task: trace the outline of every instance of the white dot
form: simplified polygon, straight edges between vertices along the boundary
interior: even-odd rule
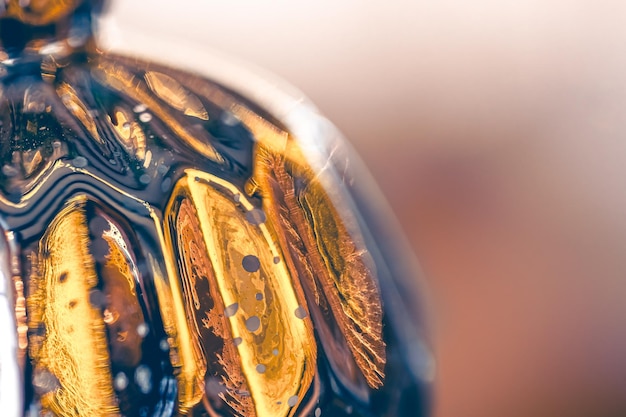
[[[88,163],[86,158],[82,157],[83,156],[79,156],[75,158],[74,158],[73,162],[74,166],[79,167],[79,168],[86,167]]]
[[[307,316],[306,310],[301,306],[299,306],[295,309],[294,313],[297,318],[302,319],[306,318]]]
[[[2,168],[2,171],[5,176],[10,177],[14,176],[18,174],[18,170],[12,166],[8,165],[4,165]]]
[[[224,312],[224,316],[227,318],[234,316],[238,310],[239,306],[238,303],[233,303],[225,308]]]
[[[71,36],[67,38],[67,42],[69,46],[74,48],[82,45],[85,43],[87,36],[79,33],[79,35],[77,36]]]
[[[317,409],[316,407],[315,413],[315,417],[320,417],[322,413],[321,409],[318,407]]]
[[[151,121],[152,120],[152,116],[150,113],[144,112],[139,115],[139,120],[144,123],[147,123]]]
[[[288,406],[293,407],[297,404],[298,400],[298,396],[296,395],[289,397],[288,401],[287,402]]]
[[[120,372],[115,376],[114,381],[114,387],[117,391],[121,391],[125,389],[128,385],[128,379],[125,373],[121,372]]]
[[[255,316],[252,316],[246,320],[246,327],[249,331],[254,332],[259,329],[260,325],[260,321],[259,317]]]
[[[209,377],[205,385],[206,392],[209,396],[213,397],[218,396],[226,392],[226,388],[218,378],[213,377]]]
[[[220,118],[221,118],[222,122],[228,126],[234,126],[239,123],[239,119],[236,116],[229,112],[223,112]]]
[[[254,225],[258,225],[264,223],[267,219],[266,215],[264,211],[260,209],[255,208],[245,213],[246,220],[250,223]]]
[[[147,394],[152,390],[151,371],[149,367],[145,365],[140,365],[135,372],[135,381],[138,385],[139,389],[142,393]]]
[[[133,108],[133,111],[136,113],[140,113],[144,112],[147,108],[147,107],[145,104],[141,103],[137,105]]]
[[[168,191],[170,186],[172,182],[171,178],[168,177],[163,180],[161,184],[161,189],[164,193]]]
[[[144,322],[137,326],[137,333],[141,338],[145,338],[149,331],[149,329],[148,325]]]

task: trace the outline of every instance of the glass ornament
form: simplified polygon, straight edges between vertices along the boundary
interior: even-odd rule
[[[176,59],[166,65],[100,52],[93,38],[92,21],[103,5],[99,1],[9,0],[0,4],[0,229],[0,406],[4,416],[247,416],[270,417],[305,416],[425,416],[429,408],[429,387],[433,366],[423,331],[423,296],[411,257],[365,171],[335,129],[307,103],[275,90],[248,95],[227,77],[221,80],[174,68]],[[262,79],[251,73],[243,77],[242,85],[262,86]]]

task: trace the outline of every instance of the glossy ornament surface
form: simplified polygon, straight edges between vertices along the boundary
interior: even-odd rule
[[[369,180],[350,167],[356,162],[329,125],[313,111],[303,107],[295,125],[214,80],[159,64],[98,52],[91,36],[91,14],[98,5],[93,2],[7,1],[0,25],[3,52],[0,106],[0,212],[2,239],[0,331],[6,341],[0,350],[0,403],[6,415],[127,416],[421,416],[428,411],[428,383],[433,367],[421,333],[418,282],[401,245],[382,217],[386,215],[359,184]],[[297,136],[298,124],[316,127],[310,139]]]

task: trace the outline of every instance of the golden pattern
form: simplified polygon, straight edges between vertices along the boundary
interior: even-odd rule
[[[192,94],[177,81],[170,77],[162,73],[154,71],[147,71],[144,76],[145,80],[152,91],[161,99],[172,107],[186,115],[195,117],[205,121],[209,119],[208,113],[201,102],[198,97]]]
[[[56,90],[58,95],[65,106],[72,115],[78,119],[93,139],[102,145],[104,142],[99,133],[94,119],[86,105],[81,101],[76,92],[68,83],[61,83]]]
[[[141,346],[143,339],[138,330],[140,326],[145,325],[145,319],[136,295],[134,265],[124,241],[118,228],[108,220],[108,229],[102,233],[102,237],[108,246],[108,253],[105,258],[105,262],[100,272],[100,277],[104,284],[104,291],[107,297],[107,307],[104,313],[104,320],[109,331],[109,339],[111,360],[116,364],[130,367],[138,365],[141,358]]]
[[[159,268],[157,259],[149,257],[150,264],[154,275],[154,283],[165,332],[168,336],[168,342],[171,364],[176,369],[178,384],[178,407],[181,414],[185,415],[203,400],[205,385],[204,378],[206,371],[206,364],[199,349],[197,340],[192,339],[192,330],[187,319],[186,309],[183,301],[185,294],[178,276],[176,254],[171,250],[173,241],[170,233],[163,229],[160,218],[152,211],[151,216],[155,222],[155,227],[159,236],[166,269],[165,273]]]
[[[135,119],[133,114],[123,107],[116,107],[114,111],[114,122],[112,119],[112,125],[117,138],[127,150],[131,151],[139,160],[144,160],[146,157],[146,137],[144,131]]]
[[[6,5],[5,15],[19,20],[32,25],[46,25],[67,15],[82,1],[80,0],[31,0],[27,2],[28,7],[24,7],[24,0],[9,0]]]
[[[104,84],[117,90],[132,98],[139,103],[143,103],[147,108],[151,112],[157,117],[182,140],[196,151],[213,161],[223,163],[223,158],[212,145],[198,139],[182,124],[173,117],[168,107],[164,106],[155,96],[145,82],[127,71],[124,67],[102,57],[96,61],[93,71],[94,76]]]
[[[382,385],[386,360],[385,345],[382,334],[382,307],[376,281],[373,262],[358,238],[348,232],[344,221],[334,209],[332,203],[322,187],[307,168],[299,166],[268,150],[261,148],[257,159],[255,180],[263,194],[265,207],[275,225],[275,233],[282,235],[278,238],[289,248],[294,259],[291,265],[310,292],[317,305],[330,311],[339,327],[358,366],[370,387],[377,388]],[[296,190],[295,177],[304,180],[300,190]],[[347,374],[353,373],[348,369]]]
[[[200,171],[186,170],[187,175],[178,182],[172,197],[172,202],[182,199],[179,222],[192,214],[198,218],[191,223],[199,225],[199,232],[193,232],[193,239],[203,238],[204,246],[196,243],[196,249],[206,250],[213,272],[204,261],[192,265],[208,268],[203,278],[210,279],[210,294],[198,294],[198,300],[215,300],[214,309],[206,308],[204,325],[214,330],[214,334],[222,338],[224,346],[232,346],[238,341],[236,353],[229,347],[219,354],[218,363],[223,367],[222,380],[226,389],[222,397],[232,409],[243,415],[251,415],[246,408],[247,402],[239,401],[248,394],[254,405],[255,415],[261,417],[276,417],[293,415],[312,382],[316,358],[316,346],[309,318],[298,318],[295,312],[305,304],[294,289],[297,284],[292,279],[265,225],[251,223],[244,213],[254,209],[235,187],[220,179]],[[189,258],[192,242],[187,234],[186,249],[180,254]],[[243,375],[248,391],[242,391],[243,382],[239,375]],[[185,301],[193,305],[193,295]],[[169,236],[165,241],[174,241],[174,236]],[[172,227],[166,227],[166,233],[171,233]],[[245,259],[254,260],[248,266]],[[232,199],[237,195],[238,204]],[[191,258],[184,263],[191,265]],[[193,329],[198,323],[191,323]],[[228,386],[233,383],[239,387]]]
[[[215,279],[202,234],[196,211],[189,199],[185,198],[180,202],[175,221],[176,227],[171,230],[175,233],[179,259],[179,270],[186,300],[185,305],[195,339],[202,345],[200,351],[206,367],[207,355],[211,355],[207,378],[213,378],[224,386],[224,390],[218,390],[217,395],[228,404],[238,416],[255,416],[255,410],[244,376],[241,371],[236,347],[226,318],[224,314],[225,308],[217,290]],[[206,293],[198,295],[199,280],[205,280],[201,288],[209,287]],[[212,335],[206,335],[207,330],[222,343],[217,343],[213,340],[207,340]]]
[[[30,279],[28,305],[31,334],[29,347],[34,369],[34,385],[39,387],[42,406],[59,416],[117,415],[118,411],[111,381],[105,327],[100,309],[92,305],[90,295],[98,281],[91,256],[88,251],[88,232],[83,208],[85,200],[81,198],[72,201],[57,215],[42,238],[39,247],[39,253],[33,258],[39,260],[39,271],[35,270]]]
[[[22,358],[31,361],[33,397],[25,407],[42,407],[42,414],[77,416],[133,414],[142,410],[183,415],[286,417],[314,414],[329,401],[337,408],[356,399],[365,405],[385,381],[386,343],[383,337],[383,310],[375,263],[367,249],[358,220],[344,200],[343,186],[324,182],[333,172],[331,161],[321,171],[314,168],[323,156],[311,142],[300,142],[263,109],[202,78],[130,59],[96,54],[90,39],[76,47],[78,60],[66,55],[70,32],[42,51],[42,38],[31,42],[27,49],[47,56],[41,66],[45,85],[24,85],[23,94],[15,94],[24,109],[7,101],[11,113],[20,110],[30,142],[7,150],[2,173],[17,193],[0,193],[12,229],[18,231],[31,261],[13,270],[16,321]],[[71,10],[79,1],[31,0],[31,12],[46,20]],[[7,13],[29,23],[26,2],[9,1]],[[378,398],[390,398],[385,387]],[[20,161],[22,170],[11,170]]]

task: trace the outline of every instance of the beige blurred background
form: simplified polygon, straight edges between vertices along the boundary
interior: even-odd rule
[[[303,90],[350,139],[368,165],[399,218],[425,270],[436,306],[435,350],[438,360],[435,417],[626,417],[626,1],[539,0],[347,1],[280,1],[136,0],[114,2],[105,28],[119,40],[133,33],[172,34],[186,43],[215,48],[268,69]]]

